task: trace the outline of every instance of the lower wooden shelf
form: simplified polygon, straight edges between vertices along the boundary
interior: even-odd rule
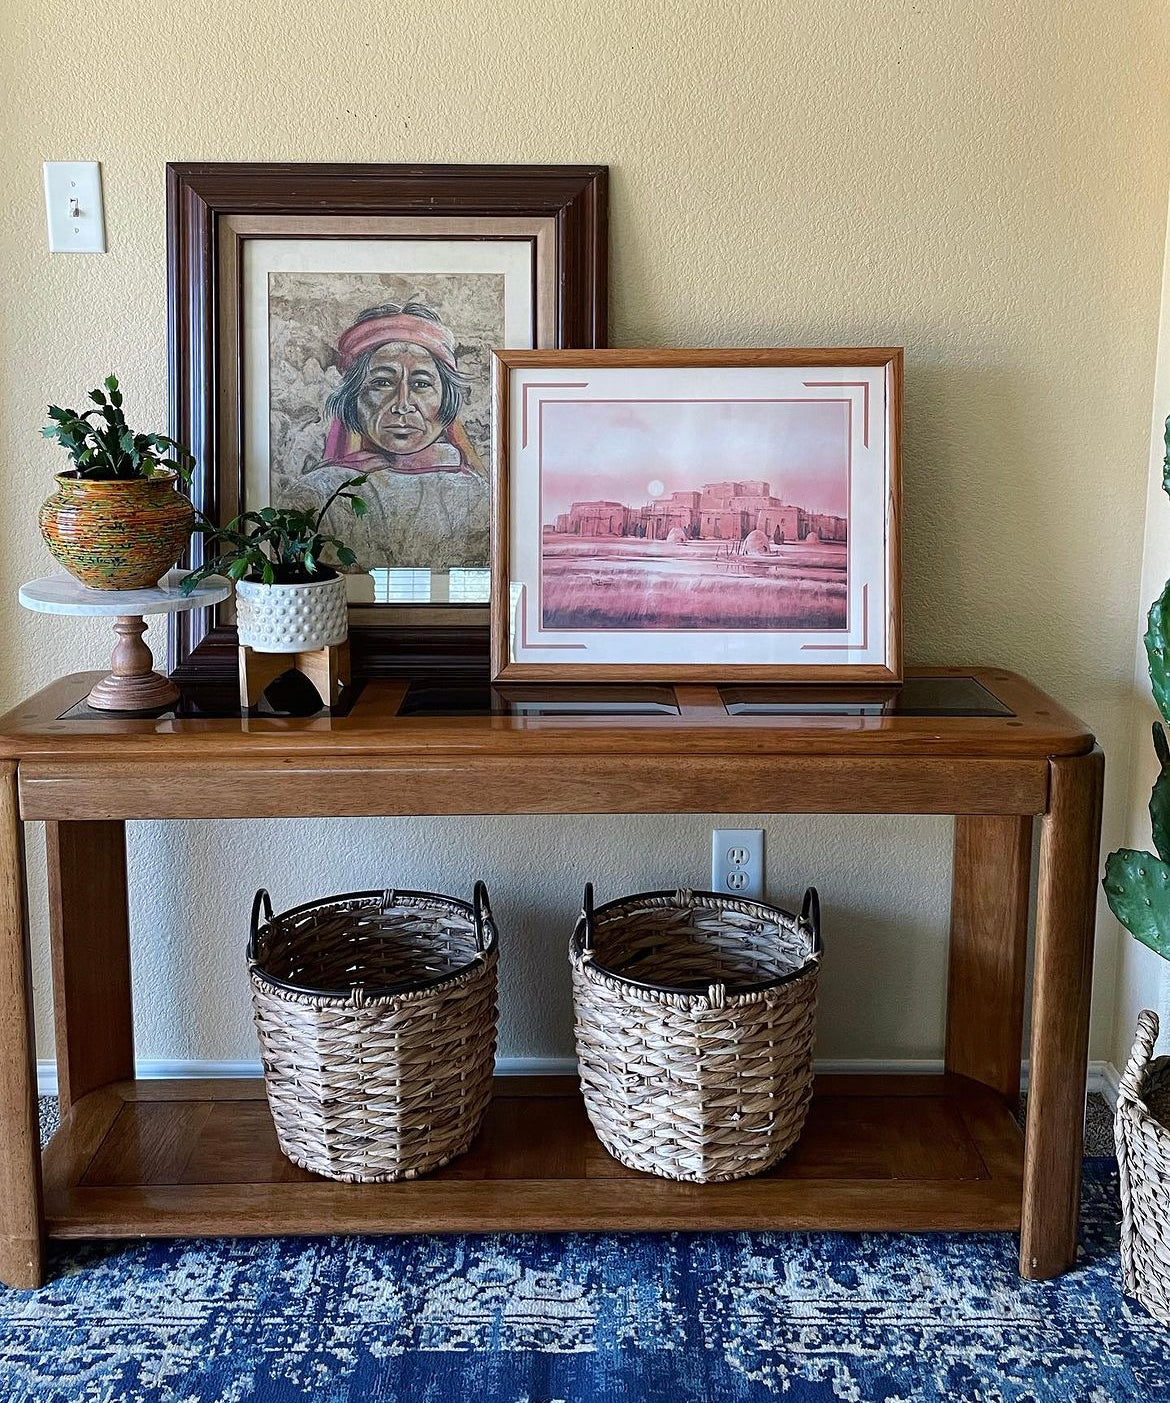
[[[45,1207],[49,1235],[61,1238],[481,1231],[785,1229],[868,1230],[1016,1230],[1020,1227],[1022,1135],[1009,1108],[989,1089],[960,1077],[821,1077],[799,1146],[774,1172],[722,1186],[681,1184],[636,1173],[613,1161],[593,1136],[574,1078],[499,1078],[483,1131],[467,1155],[431,1177],[399,1184],[343,1186],[293,1167],[280,1153],[260,1080],[133,1081],[105,1087],[77,1103],[44,1153]]]

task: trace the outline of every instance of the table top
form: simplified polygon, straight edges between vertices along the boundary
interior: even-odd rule
[[[1024,678],[1001,669],[978,667],[913,667],[902,688],[743,685],[535,686],[489,688],[486,681],[459,686],[380,679],[356,686],[342,710],[301,715],[241,714],[229,693],[210,701],[189,688],[176,710],[144,717],[88,712],[83,700],[97,674],[75,673],[50,685],[0,718],[0,759],[71,765],[133,760],[201,762],[210,769],[246,759],[311,763],[313,767],[363,756],[410,760],[576,757],[583,764],[663,756],[674,766],[692,756],[723,757],[734,763],[767,756],[1032,760],[1086,754],[1095,741],[1085,724]]]
[[[138,617],[177,613],[222,602],[232,594],[232,583],[218,576],[209,576],[188,595],[181,593],[180,586],[187,572],[177,569],[169,571],[156,587],[136,590],[99,590],[88,588],[66,571],[26,582],[18,592],[19,603],[32,611],[57,615]]]

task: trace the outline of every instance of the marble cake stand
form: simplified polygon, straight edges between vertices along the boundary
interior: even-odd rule
[[[145,616],[176,613],[221,602],[231,596],[231,583],[217,576],[208,577],[187,596],[179,591],[185,572],[173,569],[156,587],[136,590],[104,591],[87,588],[69,574],[62,572],[25,583],[19,590],[19,602],[26,608],[41,613],[77,616],[112,616],[118,640],[113,649],[111,673],[96,684],[88,696],[88,705],[102,711],[148,711],[168,706],[179,698],[178,688],[167,678],[154,671],[152,652],[142,639],[147,627]]]

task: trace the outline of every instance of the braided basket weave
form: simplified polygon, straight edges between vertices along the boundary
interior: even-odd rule
[[[1126,1293],[1138,1299],[1160,1322],[1170,1323],[1170,1098],[1170,1057],[1152,1057],[1159,1030],[1158,1016],[1147,1009],[1139,1014],[1137,1034],[1128,1064],[1120,1079],[1115,1125],[1122,1208],[1121,1249],[1123,1283]]]
[[[726,898],[710,892],[645,893],[593,908],[592,888],[587,886],[583,914],[570,943],[579,1072],[588,1116],[600,1140],[614,1158],[632,1168],[671,1179],[711,1183],[758,1174],[775,1164],[795,1143],[804,1124],[812,1089],[812,1054],[821,945],[818,894],[809,889],[800,918],[761,902]]]
[[[274,917],[267,891],[257,892],[247,961],[268,1097],[282,1152],[297,1165],[328,1178],[351,1182],[377,1182],[412,1178],[438,1168],[466,1150],[477,1133],[490,1098],[496,1039],[497,937],[483,883],[476,884],[473,905],[442,896],[408,891],[360,892],[303,905]]]

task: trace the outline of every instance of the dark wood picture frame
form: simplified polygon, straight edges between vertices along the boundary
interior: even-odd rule
[[[602,166],[302,164],[288,163],[167,163],[168,386],[171,435],[190,447],[198,463],[191,489],[192,502],[212,520],[241,494],[239,484],[224,484],[219,452],[227,415],[240,416],[240,395],[224,404],[225,385],[240,385],[239,367],[224,366],[221,351],[221,221],[232,216],[385,217],[418,221],[418,237],[426,237],[427,221],[457,218],[550,220],[555,254],[553,333],[558,347],[603,347],[607,337],[608,167]],[[354,669],[358,676],[487,676],[488,625],[420,622],[369,623],[351,628]],[[208,608],[171,616],[168,655],[170,673],[179,683],[228,680],[236,668],[236,630]],[[193,538],[189,565],[202,560],[202,538]]]
[[[491,543],[491,673],[493,682],[591,682],[642,681],[842,683],[896,685],[903,676],[901,601],[901,438],[903,351],[900,347],[838,348],[507,350],[493,354],[493,436]],[[582,372],[592,369],[807,367],[811,369],[863,367],[882,370],[885,390],[885,611],[881,622],[884,663],[675,663],[516,661],[511,656],[510,630],[512,602],[511,513],[509,427],[511,420],[511,377],[514,370],[554,368]],[[868,436],[869,394],[866,390],[864,416]],[[522,415],[529,412],[526,383]],[[534,396],[534,413],[540,414],[539,396]]]

